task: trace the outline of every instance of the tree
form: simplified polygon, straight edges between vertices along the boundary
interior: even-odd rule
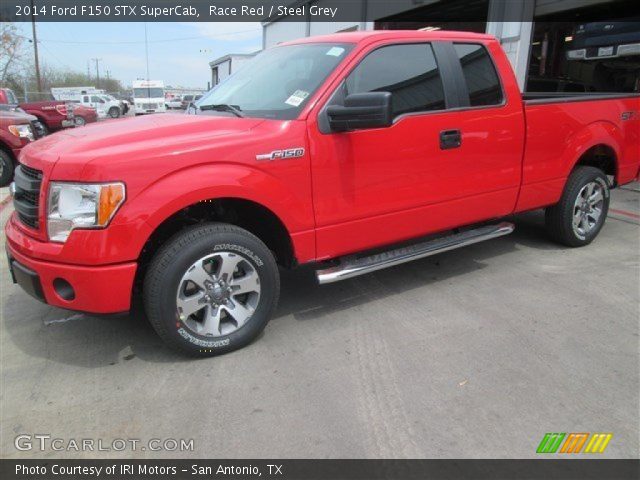
[[[18,34],[18,30],[14,24],[10,22],[0,22],[0,84],[10,83],[12,79],[16,79],[20,74],[21,64],[24,54],[23,46],[25,38]]]
[[[35,70],[32,60],[25,52],[25,37],[19,34],[17,27],[12,22],[0,22],[0,86],[5,86],[12,89],[20,97],[24,99],[28,95],[29,100],[46,100],[51,98],[50,91],[51,87],[98,86],[84,73],[67,69],[57,68],[45,63],[41,64],[41,82],[42,92],[38,92]],[[101,80],[100,88],[111,93],[121,92],[125,90],[119,80],[110,78]]]

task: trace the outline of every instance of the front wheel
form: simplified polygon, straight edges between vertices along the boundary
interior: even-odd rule
[[[83,126],[86,124],[86,120],[83,117],[79,116],[75,116],[74,121],[75,125],[79,127]]]
[[[604,172],[594,167],[580,166],[573,171],[568,180],[559,203],[546,209],[546,226],[551,237],[556,241],[569,247],[578,247],[586,245],[592,242],[603,227],[608,211],[610,199],[608,180]]]
[[[279,293],[279,273],[272,253],[259,239],[247,231],[232,225],[217,223],[210,223],[189,228],[174,236],[154,257],[144,280],[143,294],[146,313],[151,324],[159,335],[169,346],[194,356],[212,356],[236,350],[248,344],[265,328],[277,304]]]
[[[7,186],[12,181],[14,172],[14,165],[12,157],[6,152],[0,149],[0,187]]]
[[[108,113],[111,118],[118,118],[120,115],[120,109],[117,107],[113,107],[109,109]]]

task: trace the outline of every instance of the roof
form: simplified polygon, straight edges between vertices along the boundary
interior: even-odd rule
[[[300,38],[292,41],[284,42],[279,45],[287,45],[307,43],[361,43],[379,40],[419,40],[428,41],[456,39],[475,40],[492,40],[496,38],[492,35],[461,31],[446,31],[442,30],[430,31],[408,30],[374,30],[372,31],[363,31],[339,33]]]

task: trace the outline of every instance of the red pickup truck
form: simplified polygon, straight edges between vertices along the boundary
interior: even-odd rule
[[[7,88],[0,88],[0,104],[14,105],[19,107],[25,112],[36,117],[46,128],[47,133],[52,132],[75,125],[73,112],[64,101],[43,101],[18,103],[18,99],[13,91]]]
[[[36,117],[27,114],[19,110],[7,109],[0,109],[0,188],[9,184],[13,178],[13,174],[17,163],[17,159],[22,148],[27,144],[39,138],[43,135],[43,128]]]
[[[191,355],[207,356],[235,350],[256,338],[274,312],[280,289],[278,268],[314,263],[320,283],[332,282],[510,233],[514,225],[499,220],[514,213],[545,207],[550,238],[570,247],[586,246],[597,236],[607,216],[610,188],[632,181],[639,171],[640,99],[634,94],[523,99],[507,57],[492,36],[453,32],[379,31],[329,35],[283,44],[258,54],[247,67],[209,92],[186,115],[154,115],[61,132],[24,148],[15,181],[14,213],[6,225],[8,254],[15,281],[35,297],[57,307],[99,313],[128,311],[134,295],[142,295],[149,320],[166,343]]]

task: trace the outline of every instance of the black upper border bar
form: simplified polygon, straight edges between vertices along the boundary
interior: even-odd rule
[[[3,0],[0,4],[0,21],[29,22],[33,19],[38,22],[266,22],[278,20],[286,21],[341,22],[373,22],[391,18],[395,21],[416,22],[486,22],[490,10],[497,21],[526,21],[532,14],[533,0],[442,0],[438,2],[415,0],[409,10],[400,13],[390,0],[278,0],[70,0]],[[614,0],[595,8],[581,8],[594,4],[586,0],[572,2],[573,9],[555,13],[545,20],[557,22],[583,22],[621,20],[628,19],[640,22],[640,1]],[[615,18],[602,18],[612,14]],[[620,8],[615,7],[616,2],[620,4]]]

